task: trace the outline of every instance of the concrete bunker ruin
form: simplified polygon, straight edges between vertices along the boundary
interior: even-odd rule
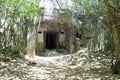
[[[80,42],[75,40],[75,36],[73,34],[76,29],[77,28],[73,26],[67,19],[68,18],[66,18],[62,16],[63,17],[60,17],[56,20],[48,20],[40,21],[40,24],[37,25],[37,33],[36,50],[38,53],[41,52],[45,51],[45,49],[57,49],[55,50],[62,49],[66,50],[70,53],[72,53],[80,49],[80,46],[76,48],[78,48],[79,49],[75,49],[76,47],[75,47],[76,45],[74,44],[78,44],[75,42]]]

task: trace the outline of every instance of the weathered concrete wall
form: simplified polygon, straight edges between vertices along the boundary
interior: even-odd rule
[[[61,34],[60,32],[59,37],[59,42],[63,42],[65,39],[65,34]]]
[[[37,33],[37,39],[38,43],[44,42],[44,32],[40,32],[42,33]]]
[[[64,31],[63,31],[59,33],[59,43],[60,47],[66,48],[65,47],[65,40],[66,36]]]
[[[39,28],[39,31],[37,33],[37,46],[36,46],[38,54],[40,51],[44,51],[45,49],[45,37],[44,39],[45,36],[44,31],[46,31],[42,28]]]

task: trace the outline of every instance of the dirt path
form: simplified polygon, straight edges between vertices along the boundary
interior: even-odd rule
[[[83,63],[79,64],[77,64],[73,62],[74,63],[70,62],[72,63],[67,62],[67,60],[64,60],[64,56],[54,57],[39,57],[37,56],[33,61],[32,59],[33,64],[35,62],[36,63],[34,67],[32,64],[31,68],[29,68],[29,76],[28,76],[30,80],[37,80],[35,79],[42,80],[59,80],[57,79],[61,80],[65,80],[68,79],[68,80],[72,79],[72,76],[74,74],[77,72],[82,71],[80,70],[84,70],[81,68],[79,68],[83,66]],[[77,77],[75,78],[79,80],[82,78],[79,76]],[[70,56],[69,54],[68,57]],[[70,75],[71,77],[69,77]],[[74,79],[74,76],[73,77]]]
[[[0,64],[3,64],[0,67],[3,70],[0,70],[0,80],[119,80],[119,76],[111,76],[109,68],[110,68],[108,64],[110,61],[109,59],[98,57],[94,57],[96,56],[91,55],[92,58],[89,57],[87,52],[85,51],[79,51],[78,53],[74,54],[66,55],[62,56],[48,57],[41,57],[37,56],[33,59],[28,58],[26,57],[28,61],[24,61],[20,60],[20,59],[16,61],[14,60],[10,61],[10,63],[2,62]]]
[[[109,69],[110,68],[109,66],[111,65],[106,65],[107,61],[109,64],[110,60],[109,59],[97,60],[101,58],[99,56],[98,59],[94,56],[93,55],[91,60],[89,57],[87,51],[83,50],[82,50],[78,52],[80,54],[73,54],[61,56],[49,57],[42,57],[36,56],[36,58],[34,59],[30,59],[31,61],[36,63],[34,67],[33,65],[29,70],[30,71],[28,76],[30,80],[37,80],[35,79],[42,80],[106,80],[110,79],[108,80],[112,80],[115,78],[111,76]]]

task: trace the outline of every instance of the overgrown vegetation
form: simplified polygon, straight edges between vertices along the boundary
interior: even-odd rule
[[[80,41],[82,43],[81,46],[87,45],[85,46],[89,48],[90,55],[89,53],[90,58],[91,56],[91,54],[94,53],[98,54],[99,56],[102,55],[109,56],[109,58],[112,54],[112,58],[110,59],[115,59],[115,63],[114,60],[111,60],[112,68],[112,73],[115,74],[120,74],[120,37],[120,29],[119,31],[120,23],[120,9],[119,11],[120,5],[120,0],[72,0],[73,2],[73,8],[71,8],[67,6],[65,7],[65,11],[62,11],[67,15],[63,15],[66,16],[69,20],[70,21],[67,20],[68,24],[70,22],[72,23],[79,28],[82,34],[82,37]],[[35,25],[34,23],[35,17],[39,16],[41,10],[37,4],[34,1],[30,0],[1,0],[0,5],[0,54],[3,54],[9,56],[15,56],[15,54],[22,53],[26,53],[27,43],[27,36],[28,32],[31,32],[29,30],[35,29]],[[78,25],[79,20],[82,21],[82,26],[78,26],[77,23]],[[91,38],[88,42],[87,44],[86,42],[87,38]],[[65,21],[64,17],[61,21]],[[67,5],[68,0],[65,0]],[[40,1],[36,2],[39,3],[39,2]],[[59,3],[59,1],[56,2]],[[75,19],[77,20],[72,20]]]
[[[20,53],[21,50],[24,53],[26,53],[27,39],[28,26],[30,28],[34,27],[34,21],[35,17],[39,15],[41,11],[41,10],[38,5],[34,2],[33,1],[21,0],[1,0],[0,5],[0,38],[1,36],[0,41],[0,54],[2,54],[9,55],[9,56],[13,54],[11,53],[16,53],[14,54]]]
[[[120,23],[120,11],[119,9],[120,5],[120,1],[118,0],[94,0],[95,1],[91,0],[78,0],[80,1],[76,0],[72,0],[75,2],[79,5],[80,8],[82,6],[83,7],[83,11],[85,15],[91,15],[91,17],[95,17],[99,22],[100,20],[100,24],[102,24],[102,25],[105,29],[109,35],[108,34],[108,38],[111,43],[107,43],[110,44],[114,44],[114,47],[113,45],[109,47],[109,50],[112,49],[112,53],[110,50],[110,54],[113,54],[113,50],[114,51],[116,52],[114,53],[116,62],[115,61],[114,66],[112,66],[113,73],[118,74],[120,74],[120,69],[119,71],[120,66],[119,61],[120,63],[120,43],[119,36],[120,38],[119,34],[120,36],[119,32],[119,28],[118,30]],[[105,48],[107,48],[106,46]]]

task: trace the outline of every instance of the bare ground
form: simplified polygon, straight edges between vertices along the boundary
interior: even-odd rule
[[[95,54],[91,54],[86,51],[88,50],[81,50],[74,54],[73,54],[57,56],[49,57],[43,57],[37,56],[33,59],[34,58],[28,58],[27,56],[25,60],[17,59],[13,60],[11,59],[7,61],[0,60],[0,80],[120,80],[120,79],[119,75],[112,75],[110,69],[110,58],[105,56],[104,55],[100,57]]]

